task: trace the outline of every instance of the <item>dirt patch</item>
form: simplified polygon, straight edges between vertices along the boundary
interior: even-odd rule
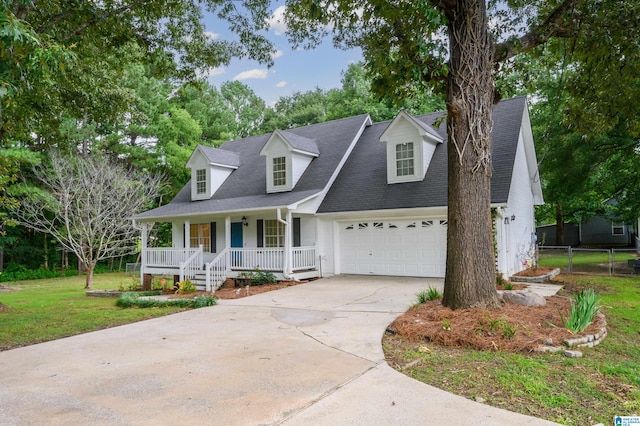
[[[309,281],[282,281],[276,284],[267,284],[238,288],[221,288],[215,291],[214,296],[219,299],[236,299],[281,289],[288,287],[306,283]],[[210,293],[203,291],[181,295],[175,294],[170,297],[171,299],[180,298],[192,298],[201,295],[211,295]]]
[[[527,284],[519,283],[505,283],[507,284],[496,285],[497,290],[523,290],[527,288]]]
[[[535,268],[529,268],[514,274],[514,276],[529,277],[538,277],[543,276],[550,273],[555,270],[553,269],[555,268],[537,267]]]
[[[5,306],[1,301],[0,303],[0,312],[4,312],[9,310],[9,308],[6,304]]]
[[[546,306],[527,307],[508,303],[502,304],[501,308],[496,310],[482,309],[461,309],[453,311],[443,306],[440,301],[432,301],[410,309],[389,326],[390,331],[412,342],[425,340],[452,347],[468,347],[488,351],[531,352],[545,343],[559,346],[565,339],[580,337],[584,335],[597,333],[605,325],[603,317],[596,317],[593,323],[582,333],[574,334],[563,328],[563,318],[567,317],[571,302],[565,297],[546,297],[547,302]]]

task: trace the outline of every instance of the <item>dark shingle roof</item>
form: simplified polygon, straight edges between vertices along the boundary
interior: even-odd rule
[[[209,161],[211,163],[221,164],[234,167],[238,167],[240,164],[240,157],[238,153],[223,149],[222,149],[200,145],[198,146]]]
[[[191,201],[190,182],[186,185],[169,204],[134,216],[137,219],[148,219],[168,217],[284,206],[302,200],[323,190],[361,128],[368,119],[367,114],[308,126],[296,129],[287,130],[287,134],[314,140],[319,151],[318,157],[314,158],[291,192],[266,193],[266,158],[258,155],[271,134],[267,134],[229,142],[222,145],[218,151],[227,150],[239,154],[240,166],[233,171],[210,200]]]
[[[294,149],[312,154],[318,155],[320,152],[316,143],[313,139],[298,135],[289,131],[278,131],[287,142],[289,142]]]
[[[387,184],[386,145],[379,140],[381,134],[388,126],[389,122],[375,123],[366,129],[325,198],[318,211],[319,213],[447,206],[447,143],[438,144],[425,177],[424,181],[395,184]],[[524,96],[500,102],[493,110],[492,154],[493,162],[493,173],[491,181],[491,203],[502,203],[507,201],[523,113],[526,102]],[[441,112],[414,117],[419,121],[432,126],[437,119],[443,116]],[[446,126],[444,122],[437,129],[439,136],[447,141]]]

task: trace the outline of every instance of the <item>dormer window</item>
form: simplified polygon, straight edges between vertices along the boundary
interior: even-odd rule
[[[199,194],[205,194],[206,192],[206,179],[207,181],[206,173],[206,169],[200,169],[196,170],[196,193]]]
[[[396,176],[414,176],[414,146],[413,142],[409,142],[396,145]]]
[[[277,157],[273,158],[273,186],[283,186],[287,184],[286,175],[286,157],[282,156],[283,157]]]
[[[266,189],[267,193],[285,192],[293,190],[299,179],[301,178],[311,161],[319,155],[319,151],[315,141],[306,137],[287,131],[275,130],[272,135],[268,139],[260,152],[261,155],[266,157]]]
[[[240,157],[239,153],[226,150],[198,145],[187,162],[187,166],[190,170],[191,180],[191,200],[193,201],[210,199],[214,194],[222,185],[232,172],[240,166]]]
[[[413,117],[402,110],[382,133],[379,140],[386,145],[387,167],[387,184],[393,184],[420,181],[424,179],[437,145],[443,142],[437,131],[427,124]]]

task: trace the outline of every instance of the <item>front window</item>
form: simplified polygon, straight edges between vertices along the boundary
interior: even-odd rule
[[[284,224],[276,220],[264,220],[264,247],[284,247]]]
[[[286,185],[286,157],[277,157],[273,159],[273,186],[282,186]]]
[[[201,224],[190,224],[190,248],[198,248],[201,243],[204,247],[204,251],[208,251],[211,246],[211,242],[210,238],[211,234],[210,225],[209,223],[205,223]]]
[[[196,190],[197,194],[202,194],[206,193],[206,170],[204,169],[200,169],[196,170]]]
[[[624,228],[624,224],[619,223],[617,223],[612,224],[612,235],[624,235],[625,233]]]
[[[398,177],[403,176],[414,176],[414,147],[413,142],[405,143],[396,145],[396,174]]]

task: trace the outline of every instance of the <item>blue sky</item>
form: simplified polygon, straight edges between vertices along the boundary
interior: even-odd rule
[[[285,28],[280,20],[283,5],[275,9],[274,14],[270,22],[271,26],[267,36],[274,44],[278,51],[274,58],[275,65],[270,68],[251,60],[242,60],[234,59],[229,65],[212,70],[208,78],[211,83],[218,87],[226,81],[238,80],[247,85],[269,105],[273,105],[280,97],[290,95],[295,92],[304,92],[319,87],[326,90],[332,88],[341,86],[341,72],[345,70],[350,63],[357,62],[362,59],[361,51],[357,49],[346,51],[335,49],[329,40],[313,50],[293,50],[290,45],[284,33]],[[213,15],[205,14],[205,24],[210,36],[222,39],[230,39],[234,36],[228,31],[226,23],[222,22]]]

